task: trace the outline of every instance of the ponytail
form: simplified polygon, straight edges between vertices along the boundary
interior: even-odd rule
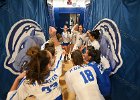
[[[29,63],[28,62],[27,66],[29,70],[27,72],[26,77],[29,81],[30,84],[32,84],[36,81],[39,83],[37,84],[42,84],[40,83],[44,82],[45,77],[49,72],[49,68],[45,66],[47,66],[48,65],[50,61],[50,57],[48,53],[48,51],[43,50],[42,52],[39,47],[31,47],[27,52],[26,54],[31,57],[31,59]]]

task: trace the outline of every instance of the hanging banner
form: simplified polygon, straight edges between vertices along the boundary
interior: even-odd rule
[[[100,41],[99,39],[100,47],[101,55],[107,58],[109,62],[111,67],[112,67],[112,74],[113,74],[121,67],[123,62],[122,59],[120,52],[121,54],[121,38],[119,30],[115,22],[112,20],[106,18],[104,19],[103,19],[97,23],[93,30],[97,30],[96,29],[100,31]]]
[[[44,34],[41,29],[41,28],[38,23],[34,21],[29,19],[24,19],[22,20],[21,20],[13,25],[10,30],[7,36],[5,46],[6,46],[6,50],[7,56],[5,60],[4,67],[9,70],[14,74],[18,74],[24,69],[23,67],[28,61],[29,63],[30,58],[26,55],[27,50],[31,47],[36,46],[42,47],[40,46],[45,42],[45,38]]]

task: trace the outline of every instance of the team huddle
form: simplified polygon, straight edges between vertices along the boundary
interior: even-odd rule
[[[68,87],[68,89],[67,87],[68,92],[72,94],[71,100],[75,99],[78,100],[105,100],[110,94],[111,89],[109,76],[112,70],[108,60],[103,56],[101,55],[100,46],[99,42],[98,41],[100,38],[100,32],[99,30],[95,30],[91,31],[89,30],[85,33],[83,33],[83,29],[82,25],[80,25],[76,24],[69,33],[68,28],[65,24],[64,26],[62,34],[56,34],[56,30],[53,26],[49,28],[50,39],[40,47],[38,46],[31,47],[31,48],[27,50],[26,55],[30,57],[30,59],[28,63],[23,66],[21,66],[26,68],[26,72],[24,69],[23,71],[15,80],[7,96],[7,100],[27,100],[27,98],[31,97],[35,99],[36,100],[61,100],[63,99],[62,90],[61,85],[60,87],[59,79],[62,74],[62,65],[63,61],[66,62],[69,60],[71,60],[73,67],[66,72],[65,75],[65,80]]]

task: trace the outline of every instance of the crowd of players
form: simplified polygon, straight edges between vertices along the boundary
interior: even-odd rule
[[[56,34],[56,30],[53,26],[49,28],[50,39],[40,47],[36,46],[35,47],[31,47],[27,52],[27,56],[30,56],[31,60],[24,66],[28,68],[28,70],[21,73],[15,80],[7,96],[7,100],[25,100],[31,97],[37,100],[61,100],[63,99],[61,87],[59,81],[59,79],[62,74],[62,65],[63,61],[66,62],[69,60],[71,60],[73,67],[66,72],[65,75],[65,80],[68,87],[67,89],[72,96],[71,95],[71,100],[106,100],[104,99],[109,100],[109,96],[111,91],[110,85],[110,81],[109,76],[111,72],[111,67],[107,59],[106,58],[101,56],[100,49],[100,45],[98,41],[100,38],[100,32],[99,30],[95,30],[91,31],[89,30],[85,33],[83,33],[83,26],[81,25],[76,24],[72,29],[70,33],[68,30],[68,26],[64,25],[62,34]]]

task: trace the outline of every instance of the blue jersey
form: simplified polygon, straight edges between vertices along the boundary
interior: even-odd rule
[[[99,86],[99,88],[103,96],[107,96],[110,95],[111,86],[110,82],[109,75],[111,71],[111,67],[107,68],[109,69],[105,69],[102,67],[103,66],[94,62],[89,62],[88,65],[92,67],[95,71],[96,72],[97,82]]]

